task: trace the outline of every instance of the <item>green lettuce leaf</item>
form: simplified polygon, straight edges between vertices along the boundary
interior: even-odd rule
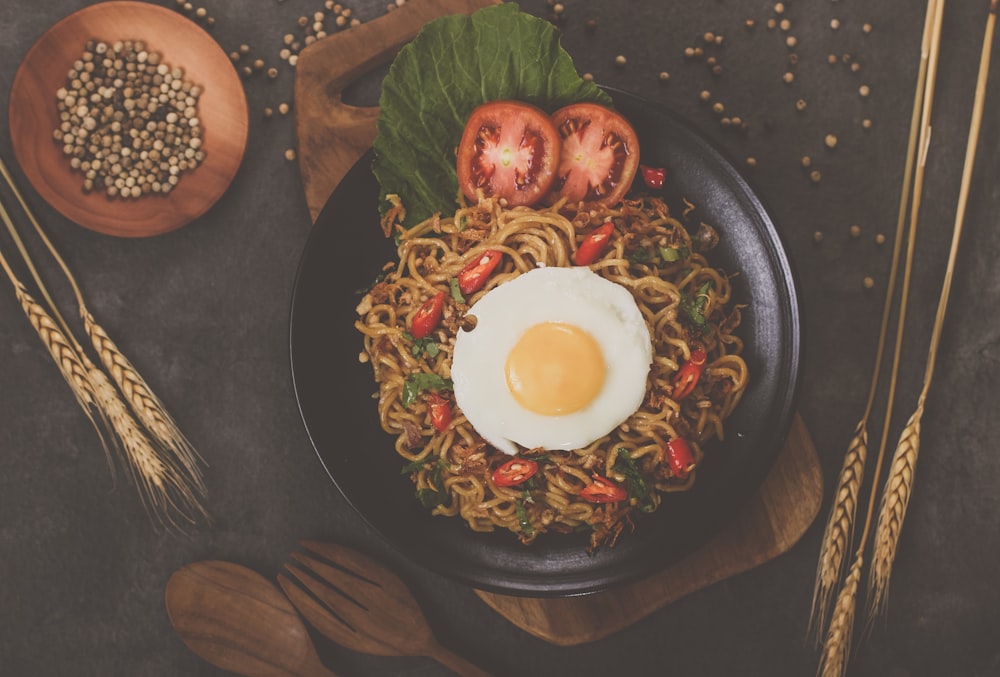
[[[385,197],[390,194],[399,195],[407,212],[404,226],[410,227],[437,213],[452,210],[459,191],[455,166],[455,150],[472,109],[486,101],[514,99],[530,103],[550,112],[570,103],[588,101],[611,105],[610,97],[591,82],[584,81],[575,70],[570,55],[559,45],[559,35],[549,22],[520,11],[515,3],[503,3],[466,15],[447,16],[428,23],[415,38],[398,53],[382,85],[373,171],[380,185],[380,213],[384,215],[390,206]]]

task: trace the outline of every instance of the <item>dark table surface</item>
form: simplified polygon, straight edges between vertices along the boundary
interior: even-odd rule
[[[501,675],[800,675],[814,673],[819,654],[806,634],[820,536],[829,503],[798,545],[778,559],[676,602],[621,633],[588,645],[561,649],[524,633],[487,608],[471,590],[407,563],[355,516],[322,470],[299,418],[289,370],[288,317],[293,277],[311,225],[296,164],[283,156],[295,144],[292,115],[264,120],[263,107],[291,100],[293,72],[277,58],[283,35],[298,30],[297,18],[323,8],[320,0],[205,1],[215,36],[227,53],[246,42],[252,53],[282,66],[277,80],[246,80],[251,123],[247,155],[231,188],[210,212],[179,231],[148,239],[116,239],[80,228],[44,204],[15,165],[14,176],[80,282],[92,311],[148,380],[210,465],[207,474],[212,525],[182,538],[156,533],[128,481],[112,482],[100,443],[9,290],[0,295],[0,673],[7,675],[221,675],[189,651],[171,630],[162,599],[170,573],[192,560],[226,558],[272,577],[298,539],[306,537],[352,544],[391,563],[415,590],[442,642]],[[648,97],[684,115],[742,166],[776,217],[798,274],[805,315],[805,368],[799,408],[819,450],[828,495],[867,395],[892,249],[925,4],[893,0],[877,3],[787,0],[779,17],[773,3],[713,0],[685,3],[564,0],[564,44],[580,69],[606,84]],[[1000,675],[1000,528],[1000,428],[994,385],[1000,380],[1000,286],[994,271],[1000,240],[998,82],[992,79],[952,296],[922,430],[921,459],[891,583],[888,613],[856,647],[851,675]],[[948,3],[923,203],[889,447],[915,405],[949,247],[988,1]],[[32,44],[57,20],[88,3],[77,0],[9,1],[0,5],[0,91],[9,92],[15,71]],[[325,665],[343,675],[444,675],[448,671],[428,659],[370,657],[319,641]],[[683,55],[709,31],[726,36],[717,51],[722,75]],[[725,127],[698,96],[703,89],[750,125],[744,133]],[[346,3],[365,22],[385,13],[385,0]],[[873,450],[880,443],[885,397],[885,378],[871,424]],[[350,93],[358,103],[375,103],[377,73]],[[789,33],[798,39],[794,82],[786,84]],[[816,184],[800,164],[805,154],[823,174]],[[0,154],[13,165],[11,139],[0,133]],[[790,33],[766,27],[768,18],[790,19]],[[542,0],[532,0],[523,9],[544,16],[550,11]],[[42,274],[58,281],[56,269],[45,260]],[[5,233],[0,245],[9,259],[15,253]],[[827,133],[839,138],[835,150],[823,145]],[[54,283],[60,301],[72,299]]]

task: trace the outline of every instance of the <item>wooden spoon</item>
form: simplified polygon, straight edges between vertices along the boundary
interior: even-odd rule
[[[490,677],[488,673],[442,646],[436,639],[415,598],[402,580],[394,573],[377,562],[349,548],[335,544],[305,541],[299,543],[308,553],[292,552],[293,562],[286,563],[285,569],[291,577],[279,573],[276,580],[294,605],[306,620],[329,639],[351,649],[376,655],[417,656],[431,657],[464,677]]]
[[[186,645],[197,654],[217,667],[249,677],[337,677],[322,665],[304,624],[288,600],[274,584],[246,567],[224,561],[202,561],[185,566],[172,575],[166,587],[165,598],[170,621]]]

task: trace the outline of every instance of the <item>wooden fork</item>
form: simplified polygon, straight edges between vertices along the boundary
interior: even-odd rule
[[[306,552],[296,551],[291,554],[292,561],[285,563],[285,573],[277,574],[277,581],[299,613],[328,639],[351,649],[371,654],[389,656],[428,656],[465,677],[491,677],[488,673],[444,647],[438,642],[416,600],[403,581],[394,573],[372,559],[344,546],[304,540],[300,544]]]

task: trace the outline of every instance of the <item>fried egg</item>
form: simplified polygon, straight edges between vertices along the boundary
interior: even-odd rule
[[[651,338],[643,317],[629,291],[583,267],[566,268],[546,267],[529,271],[483,295],[468,312],[476,318],[475,328],[457,333],[451,369],[456,402],[474,429],[495,448],[512,455],[523,449],[569,450],[583,447],[611,432],[639,408],[644,398],[652,356]]]

